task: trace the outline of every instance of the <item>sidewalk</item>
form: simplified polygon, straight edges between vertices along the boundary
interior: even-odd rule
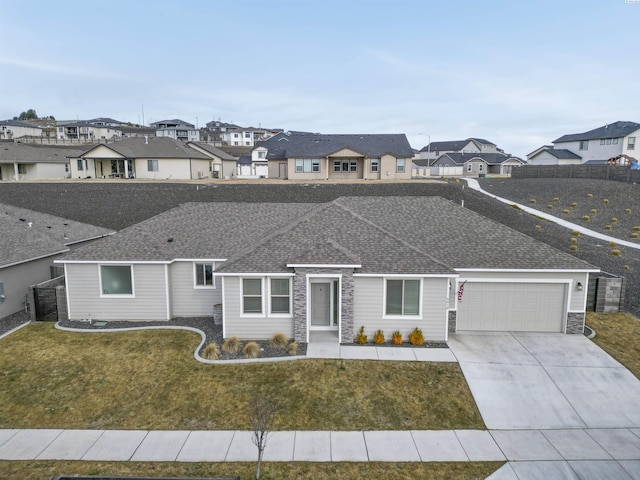
[[[472,178],[464,178],[470,188],[509,205],[516,205],[522,210],[530,214],[547,220],[569,229],[579,231],[581,234],[609,242],[614,242],[619,245],[635,249],[640,249],[640,244],[617,238],[594,231],[582,226],[568,221],[540,210],[532,208],[498,196],[484,190],[482,188],[477,180]]]

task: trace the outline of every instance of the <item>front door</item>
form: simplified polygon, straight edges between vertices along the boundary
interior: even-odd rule
[[[311,312],[311,327],[331,327],[331,283],[326,283],[311,283],[311,303],[310,308]]]

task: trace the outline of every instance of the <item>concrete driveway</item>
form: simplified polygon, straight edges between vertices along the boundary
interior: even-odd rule
[[[499,333],[471,332],[450,335],[448,345],[458,360],[487,428],[496,430],[598,428],[640,428],[640,381],[625,368],[583,335],[516,333]]]

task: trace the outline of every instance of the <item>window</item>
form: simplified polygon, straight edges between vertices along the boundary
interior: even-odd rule
[[[77,162],[77,169],[80,171],[84,170],[83,169],[83,161],[82,159],[78,159]]]
[[[348,160],[334,160],[334,172],[351,173],[357,173],[357,160]]]
[[[467,172],[472,172],[472,165],[473,164],[469,163],[467,165]]]
[[[27,168],[26,164],[18,164],[18,174],[25,175],[27,172]]]
[[[606,145],[610,145],[611,143],[611,138],[607,138],[606,141]]]
[[[235,141],[234,144],[234,146],[238,146],[239,144],[239,142]]]
[[[234,133],[234,138],[239,138],[239,134],[238,133]]]
[[[309,173],[313,172],[315,173],[320,172],[320,159],[296,159],[295,164],[295,169],[296,173]]]
[[[258,154],[258,158],[261,159],[265,159],[266,157],[266,152],[262,151],[259,151]]]
[[[580,141],[579,146],[579,150],[588,150],[588,144],[589,144],[588,140],[584,140],[586,141]]]
[[[419,306],[420,296],[420,280],[386,280],[386,315],[419,315],[420,310]]]
[[[396,172],[399,173],[404,173],[405,171],[405,159],[397,159],[396,162]]]
[[[271,290],[270,294],[271,298],[271,314],[290,314],[290,280],[287,278],[283,279],[277,278],[271,278]]]
[[[379,172],[379,159],[371,159],[371,171],[372,173],[376,173]]]
[[[246,141],[245,144],[245,146],[250,146],[250,141]]]
[[[484,164],[480,163],[478,165],[478,171],[481,172],[484,170]]]
[[[600,145],[605,145],[605,139],[603,138],[601,139],[600,140]]]
[[[133,295],[133,290],[132,271],[130,265],[101,265],[100,267],[102,295]]]
[[[628,142],[627,149],[630,150],[634,150],[635,148],[635,143],[636,137],[628,137]]]
[[[262,280],[258,278],[248,278],[242,280],[243,313],[255,313],[262,314]]]
[[[618,144],[618,138],[613,138],[612,140],[612,144]]]
[[[148,160],[147,163],[148,167],[148,171],[153,172],[157,172],[158,170],[158,160]]]
[[[209,161],[209,172],[212,172],[213,170],[213,161]]]
[[[69,164],[65,164],[65,172],[68,173],[69,171]]]
[[[194,263],[195,275],[195,285],[198,287],[215,287],[213,272],[214,272],[214,265],[210,263]]]
[[[249,132],[245,132],[244,137],[250,139],[251,137],[251,133]]]

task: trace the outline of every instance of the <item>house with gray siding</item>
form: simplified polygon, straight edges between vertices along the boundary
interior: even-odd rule
[[[579,333],[583,332],[588,275],[595,267],[439,197],[343,197],[324,204],[279,204],[230,202],[185,204],[58,258],[65,271],[69,319],[152,321],[195,316],[212,316],[216,305],[222,312],[223,336],[265,340],[280,331],[300,342],[312,341],[314,331],[330,332],[338,342],[350,343],[360,326],[370,335],[380,328],[389,336],[398,329],[405,337],[417,326],[428,340],[447,341],[449,332],[467,330],[506,331],[533,331]]]
[[[436,161],[430,165],[434,167],[463,167],[462,171],[464,175],[471,175],[475,176],[490,173],[504,175],[510,175],[512,168],[521,166],[525,164],[523,160],[517,157],[497,152],[499,153],[447,153],[440,155]],[[414,164],[418,166],[423,166],[423,160],[414,160]]]

